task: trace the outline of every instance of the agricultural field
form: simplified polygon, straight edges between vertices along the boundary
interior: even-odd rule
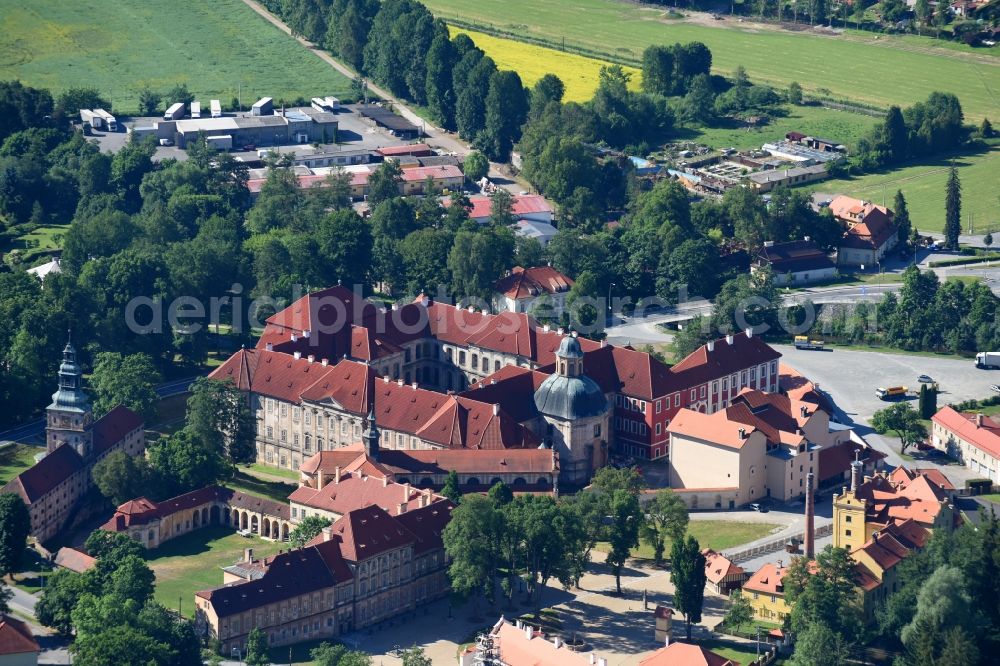
[[[906,198],[912,221],[920,231],[941,233],[944,225],[945,186],[951,162],[945,158],[899,169],[890,172],[822,182],[810,189],[830,193],[840,193],[881,203],[884,191],[886,204],[891,206],[896,190],[901,190]],[[980,155],[955,158],[954,163],[957,167],[962,185],[962,217],[963,233],[967,232],[971,213],[975,233],[1000,232],[1000,157],[1000,147],[995,147],[990,151]]]
[[[494,60],[499,68],[516,71],[526,86],[530,87],[546,74],[554,74],[560,78],[566,87],[564,101],[584,102],[590,100],[597,89],[600,69],[609,63],[596,59],[481,33],[450,26],[451,35],[467,34],[478,47]],[[625,67],[626,71],[632,75],[630,84],[633,89],[638,89],[641,82],[641,73],[637,68]]]
[[[834,36],[815,34],[804,25],[798,32],[752,23],[738,23],[732,18],[714,22],[704,14],[692,14],[680,19],[671,18],[667,9],[611,0],[482,0],[473,4],[465,0],[426,0],[425,4],[437,15],[475,30],[477,26],[503,31],[519,39],[585,52],[638,65],[643,49],[652,44],[703,41],[713,52],[715,71],[729,74],[742,64],[752,80],[783,87],[797,80],[807,92],[886,107],[891,104],[908,105],[926,98],[933,90],[958,94],[968,120],[976,122],[987,116],[1000,119],[1000,54],[954,45],[938,46],[932,38],[902,38],[851,31]]]
[[[19,79],[27,85],[48,88],[56,93],[70,86],[93,86],[111,99],[114,111],[127,113],[136,112],[139,92],[145,87],[162,92],[184,82],[192,92],[203,99],[218,98],[227,102],[241,93],[244,103],[266,95],[276,99],[329,94],[349,98],[350,81],[250,9],[242,0],[178,0],[167,5],[136,0],[121,0],[111,5],[55,0],[38,0],[28,3],[11,0],[0,0],[0,80]]]

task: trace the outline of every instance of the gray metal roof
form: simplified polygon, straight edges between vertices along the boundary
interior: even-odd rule
[[[596,383],[587,376],[569,377],[553,374],[546,379],[534,394],[534,402],[537,410],[545,415],[567,420],[572,420],[601,415],[607,410],[608,404],[604,394]]]

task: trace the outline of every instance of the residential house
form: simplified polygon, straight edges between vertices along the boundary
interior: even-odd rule
[[[496,310],[523,313],[528,313],[550,319],[559,319],[565,310],[567,294],[574,283],[570,278],[550,266],[526,268],[515,266],[509,274],[499,280],[494,285]]]
[[[743,568],[735,564],[725,556],[709,548],[704,548],[702,554],[706,560],[705,568],[707,584],[716,593],[728,596],[734,590],[742,587],[748,575]]]
[[[996,484],[1000,484],[1000,420],[979,413],[959,412],[951,407],[947,406],[937,412],[932,418],[931,444],[937,449],[960,461],[980,477],[987,478]]]
[[[639,662],[640,666],[740,666],[739,662],[729,659],[698,645],[676,642],[668,645],[658,650],[653,654]]]
[[[893,222],[893,212],[886,207],[842,195],[838,195],[830,201],[829,207],[835,218],[845,226],[845,232],[838,249],[838,266],[862,266],[876,269],[882,260],[898,243],[898,228]]]
[[[748,600],[753,610],[755,619],[777,624],[781,624],[791,612],[791,607],[785,599],[783,579],[788,569],[780,560],[776,563],[767,563],[751,575],[749,579],[743,585],[743,598]]]
[[[64,546],[58,550],[54,561],[56,566],[67,569],[76,573],[84,573],[90,570],[96,565],[97,560],[86,553],[77,549],[68,546]]]
[[[478,664],[488,664],[500,666],[607,666],[607,659],[598,657],[593,653],[583,654],[566,645],[560,637],[548,637],[542,632],[518,620],[512,622],[501,616],[498,622],[459,658],[459,666],[474,666]]]
[[[837,267],[823,251],[807,237],[803,240],[780,243],[766,242],[751,266],[751,274],[761,270],[769,266],[774,276],[774,283],[779,286],[804,285],[834,278],[837,274]]]

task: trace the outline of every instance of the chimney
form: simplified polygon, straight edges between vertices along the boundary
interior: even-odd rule
[[[603,348],[607,346],[607,340],[608,339],[604,338],[600,341],[600,345],[602,349]]]
[[[304,330],[301,336],[305,339],[309,339],[311,334],[311,330]]]
[[[393,303],[392,305],[392,309],[393,311],[397,311],[398,309],[398,305],[397,303]]]
[[[499,404],[493,404],[492,407],[493,415],[495,416],[499,414]]]
[[[800,409],[800,413],[803,418],[808,417],[809,413],[807,407],[803,405]]]
[[[530,641],[532,639],[533,635],[533,630],[531,626],[526,624],[525,623],[524,628],[526,638]]]
[[[335,484],[339,484],[341,475],[341,469],[338,465],[335,469],[335,475],[334,482]]]
[[[551,328],[549,324],[545,324],[543,327],[543,331],[546,332],[550,332]]]
[[[317,474],[316,489],[321,490],[325,484],[324,473],[322,469],[318,469]]]
[[[727,344],[731,346],[734,344],[734,335],[729,333],[726,337]]]
[[[324,366],[328,366],[329,362],[329,359],[327,358],[322,358],[321,360],[321,364]]]
[[[595,655],[592,651],[589,656],[589,663],[591,664],[595,664],[596,662],[596,657]]]
[[[467,311],[470,313],[474,313],[475,311],[475,310],[474,306],[470,304],[467,308]]]
[[[747,438],[747,433],[745,428],[739,428],[738,433],[740,439],[742,440]]]
[[[859,459],[860,451],[855,451],[855,459],[851,464],[851,483],[850,487],[852,492],[857,492],[860,478],[862,473],[863,465]]]
[[[397,385],[401,387],[404,385],[404,382],[402,378],[398,378],[397,381]]]
[[[297,341],[298,337],[295,333],[291,333],[290,336],[290,340],[293,342]]]
[[[310,355],[307,356],[308,363],[312,364],[315,360],[315,355],[310,354]]]
[[[405,501],[409,501],[410,496],[411,492],[411,486],[409,482],[408,482],[403,485],[404,491],[404,499]]]
[[[557,636],[553,638],[553,644],[556,649],[558,649],[562,646],[562,642],[560,638]]]
[[[706,343],[707,349],[709,352],[713,352],[715,347],[715,340],[711,340]]]
[[[253,548],[244,548],[244,561],[251,563],[255,562],[254,561],[253,554]]]
[[[814,476],[813,472],[808,472],[806,479],[806,495],[805,502],[806,516],[805,539],[805,556],[811,560],[815,555],[815,528],[814,521],[815,515],[814,492]]]
[[[330,541],[332,538],[332,526],[328,525],[322,528],[323,541],[326,542]]]
[[[418,385],[416,381],[415,381],[411,383],[411,388],[415,390],[418,388]]]
[[[753,330],[750,326],[745,331],[747,338],[752,338],[753,336]]]
[[[565,331],[566,330],[562,327],[557,328],[557,332],[559,335],[563,335]]]
[[[421,305],[425,307],[429,305],[430,299],[425,295],[424,294],[421,298]]]
[[[295,351],[293,354],[294,359],[298,360],[301,359],[301,352],[299,351]]]
[[[608,663],[606,658],[598,658],[597,661],[597,666],[608,666]]]
[[[273,351],[273,343],[269,342],[267,343],[266,344],[266,351],[271,352]]]
[[[983,423],[984,417],[982,413],[977,413],[976,416],[976,426],[980,428],[983,427]]]

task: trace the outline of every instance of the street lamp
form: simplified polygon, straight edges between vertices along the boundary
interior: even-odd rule
[[[611,325],[613,322],[613,311],[611,297],[612,288],[616,286],[616,283],[610,282],[608,289],[608,303],[607,307],[608,311],[608,325]]]

